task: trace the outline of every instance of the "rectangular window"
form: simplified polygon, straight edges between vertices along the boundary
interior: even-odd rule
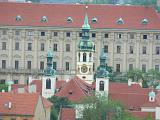
[[[15,35],[19,36],[20,35],[20,31],[17,31],[16,29],[15,34]]]
[[[41,43],[41,51],[44,51],[44,43]]]
[[[79,37],[82,37],[82,33],[79,33]]]
[[[2,42],[2,50],[6,50],[6,42]]]
[[[133,70],[133,64],[129,64],[129,71]]]
[[[108,38],[109,37],[108,33],[105,33],[104,36],[104,38]]]
[[[142,50],[142,54],[146,54],[146,46],[143,46]]]
[[[104,53],[108,53],[108,45],[104,45]]]
[[[57,44],[54,44],[53,47],[53,51],[57,51]]]
[[[44,70],[44,62],[42,60],[40,63],[40,70]]]
[[[16,60],[15,63],[15,69],[18,69],[19,67],[19,61]]]
[[[160,35],[158,35],[160,34],[156,35],[156,40],[160,40]]]
[[[159,55],[160,53],[160,47],[158,47],[160,46],[156,47],[156,55]]]
[[[14,80],[14,84],[18,84],[20,82],[18,80]]]
[[[130,54],[133,54],[133,46],[130,46]]]
[[[32,51],[32,43],[28,43],[28,51]]]
[[[58,35],[58,32],[54,32],[53,35],[55,37],[59,36]]]
[[[130,39],[134,39],[134,33],[130,33]]]
[[[116,72],[120,72],[120,64],[116,64]]]
[[[121,46],[117,46],[117,54],[121,53]]]
[[[57,70],[57,62],[53,62],[53,69]]]
[[[19,42],[15,42],[15,50],[19,50]]]
[[[31,61],[27,61],[27,69],[31,69]]]
[[[92,33],[92,38],[95,38],[96,37],[96,33]]]
[[[155,70],[159,71],[159,65],[155,65]]]
[[[2,60],[2,69],[6,69],[6,60]]]
[[[5,81],[7,80],[1,79],[0,82],[0,84],[5,84],[6,82]]]
[[[143,35],[143,39],[147,39],[148,36],[147,35]]]
[[[2,33],[2,35],[7,35],[7,30],[3,30]]]
[[[146,64],[142,64],[142,72],[146,72]]]
[[[93,63],[93,71],[95,71],[95,63]]]
[[[28,31],[28,36],[32,36],[33,34],[33,32],[32,31]]]
[[[45,36],[45,32],[41,32],[41,36]]]
[[[70,44],[66,44],[66,52],[70,52]]]
[[[70,62],[66,62],[66,71],[69,71],[70,68],[69,63]]]
[[[70,32],[67,32],[66,35],[66,37],[70,37]]]
[[[119,39],[122,38],[122,34],[118,34],[118,37]]]

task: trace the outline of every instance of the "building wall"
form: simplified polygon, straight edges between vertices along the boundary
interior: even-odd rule
[[[39,98],[34,114],[35,112],[33,120],[47,120],[49,119],[46,119],[46,115],[44,107],[42,101],[41,97],[39,97]]]
[[[44,69],[46,66],[46,54],[49,47],[53,48],[54,44],[57,44],[57,51],[54,51],[54,60],[57,64],[57,75],[59,79],[68,79],[76,74],[76,58],[77,46],[80,40],[79,33],[81,32],[81,28],[60,28],[42,27],[44,28],[38,27],[31,27],[5,26],[0,28],[0,80],[19,80],[19,83],[23,83],[27,80],[29,75],[35,76],[40,79],[42,76],[42,70],[40,70],[40,62],[44,62]],[[94,59],[95,69],[99,64],[99,58],[101,49],[104,45],[108,46],[108,64],[113,67],[115,71],[125,72],[129,70],[129,63],[130,67],[142,69],[142,65],[145,70],[148,70],[152,68],[155,69],[156,64],[158,68],[160,64],[160,49],[160,45],[160,36],[159,38],[160,32],[157,30],[133,30],[111,29],[92,29],[90,34],[91,38],[95,43],[95,51],[93,61]],[[6,60],[6,69],[2,69],[2,60]],[[19,50],[15,50],[15,42],[19,42]],[[31,60],[31,69],[27,69],[27,62]],[[17,71],[15,68],[15,61],[19,61],[19,65]],[[32,50],[28,51],[28,43],[32,43]],[[1,44],[6,41],[6,50],[2,50],[3,45]],[[70,51],[66,51],[66,44],[70,44]],[[69,62],[69,70],[66,70],[66,62]],[[44,43],[44,51],[41,50],[41,43]],[[146,47],[146,54],[143,54],[143,47]],[[117,46],[120,46],[120,51],[121,52],[117,53]],[[71,37],[66,37],[66,35],[69,31]],[[41,32],[45,32],[45,36],[41,36]],[[96,37],[92,37],[92,33],[96,33]],[[147,39],[143,39],[143,35],[147,35]],[[54,32],[57,32],[58,36],[54,36]],[[159,51],[156,55],[156,46]],[[132,53],[130,53],[130,49],[133,49]],[[129,37],[132,36],[132,38],[134,34],[134,38],[132,39]],[[117,67],[120,65],[120,68]]]

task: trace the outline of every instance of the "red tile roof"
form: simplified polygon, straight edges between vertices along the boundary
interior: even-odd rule
[[[56,89],[61,89],[64,85],[64,84],[67,82],[63,80],[60,80],[56,81]]]
[[[131,114],[136,117],[140,119],[144,119],[151,115],[152,119],[153,120],[155,120],[155,112],[148,112],[134,111],[130,111]]]
[[[39,98],[39,94],[22,94],[4,93],[0,93],[0,115],[4,114],[7,115],[34,115],[34,112]],[[7,107],[9,102],[11,102],[12,106],[11,104],[11,109],[10,109]]]
[[[75,120],[76,116],[75,113],[75,109],[73,108],[61,108],[60,113],[60,119],[58,120]]]
[[[112,100],[122,103],[126,109],[131,110],[135,110],[140,111],[143,104],[149,101],[148,96],[148,94],[145,95],[145,94],[128,93],[113,93],[109,94],[109,96]]]
[[[148,94],[150,90],[149,88],[143,88],[138,84],[133,84],[130,86],[129,87],[127,83],[120,83],[114,82],[110,82],[109,85],[109,93],[130,93],[134,94],[132,93],[144,94]]]
[[[74,78],[70,80],[70,81],[66,83],[60,91],[55,94],[55,96],[67,97],[70,101],[74,101],[76,102],[80,100],[84,97],[86,96],[90,96],[91,94],[91,87],[90,85],[79,78],[77,77]]]
[[[81,28],[83,21],[85,13],[85,5],[77,4],[44,4],[22,3],[9,3],[5,2],[7,3],[0,3],[0,16],[4,16],[0,18],[0,25],[21,26],[47,26],[54,27],[73,28]],[[142,30],[151,29],[160,29],[160,20],[159,16],[152,7],[136,6],[124,6],[104,5],[87,5],[89,6],[87,12],[88,14],[91,27],[93,28],[122,29],[144,29]],[[123,18],[124,22],[125,23],[120,25],[116,24],[116,22],[119,18]],[[148,19],[149,23],[146,25],[142,25],[141,22],[144,18]],[[21,15],[22,19],[22,21],[16,22],[15,19],[17,15]],[[46,16],[48,20],[48,22],[41,22],[41,20],[40,20],[42,16]],[[72,23],[67,23],[66,21],[68,17],[72,17],[73,21]],[[97,19],[97,23],[91,23],[91,19],[94,17],[98,18]]]

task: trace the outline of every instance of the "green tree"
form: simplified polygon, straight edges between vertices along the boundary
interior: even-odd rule
[[[4,84],[0,84],[0,92],[3,90],[5,90],[6,93],[8,90],[8,85]]]
[[[65,97],[61,97],[53,96],[47,100],[49,100],[49,101],[53,103],[53,105],[51,109],[51,120],[57,120],[59,111],[60,111],[60,108],[66,106],[70,106],[71,104],[71,102]]]
[[[148,70],[148,72],[144,74],[144,80],[147,81],[148,84],[151,85],[156,86],[158,83],[158,81],[160,77],[160,72],[157,70],[152,69]]]
[[[139,81],[137,80],[143,79],[143,72],[141,70],[137,69],[134,69],[129,71],[126,73],[128,80],[130,78],[134,81]]]
[[[100,96],[99,94],[99,97],[95,96],[93,96],[86,98],[83,102],[83,104],[86,104],[86,106],[84,106],[83,114],[83,118],[80,120],[106,120],[108,118],[112,120],[138,120],[138,119],[132,116],[124,110],[123,106],[119,103],[111,101],[113,100],[109,100],[104,96]]]

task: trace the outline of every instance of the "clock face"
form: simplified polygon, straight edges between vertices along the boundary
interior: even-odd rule
[[[82,73],[86,73],[88,70],[87,66],[85,65],[84,64],[81,68]]]

